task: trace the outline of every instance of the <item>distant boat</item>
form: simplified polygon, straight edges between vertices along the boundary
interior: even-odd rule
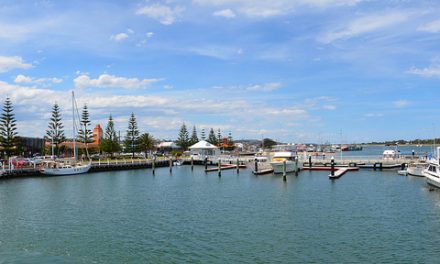
[[[283,173],[284,171],[284,162],[286,165],[286,173],[293,172],[297,171],[297,165],[295,153],[286,151],[284,152],[275,152],[271,162],[270,163],[274,171],[274,173]]]
[[[72,90],[72,103],[73,125],[73,140],[74,156],[74,160],[73,164],[65,162],[59,161],[52,160],[54,161],[48,161],[44,162],[40,170],[42,174],[53,176],[72,175],[80,174],[85,173],[89,171],[91,167],[91,159],[88,164],[82,164],[77,162],[77,157],[76,136],[75,109],[76,111],[75,104],[76,106],[74,94]]]

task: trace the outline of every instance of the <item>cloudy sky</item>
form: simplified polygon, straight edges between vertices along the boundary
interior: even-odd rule
[[[182,123],[199,128],[220,128],[226,135],[230,130],[235,139],[268,137],[289,142],[310,141],[340,141],[341,133],[344,141],[360,142],[401,138],[427,138],[440,133],[440,1],[376,0],[217,0],[110,1],[0,0],[0,100],[12,97],[20,134],[26,136],[44,136],[52,104],[56,102],[62,106],[67,136],[71,135],[70,92],[74,88],[79,105],[88,104],[93,122],[105,126],[107,115],[112,114],[117,122],[117,129],[125,132],[129,113],[134,112],[138,119],[141,130],[152,133],[156,138],[175,138]]]

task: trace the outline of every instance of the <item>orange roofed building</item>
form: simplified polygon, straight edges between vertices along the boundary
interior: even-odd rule
[[[88,147],[94,148],[95,147],[97,148],[102,140],[104,135],[103,130],[100,125],[101,124],[97,124],[93,130],[93,142],[88,144]],[[73,149],[73,142],[71,141],[66,141],[62,143],[61,142],[60,146],[65,146],[68,148]],[[76,142],[77,147],[80,148],[85,148],[85,147],[84,143],[78,142]],[[46,140],[45,145],[49,147],[51,146],[51,142]]]

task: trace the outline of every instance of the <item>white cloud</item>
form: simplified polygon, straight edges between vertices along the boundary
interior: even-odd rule
[[[433,77],[440,77],[440,65],[431,65],[431,66],[420,69],[414,67],[407,71],[407,73],[413,74],[416,75],[423,77],[428,77],[426,78]]]
[[[176,6],[172,8],[168,6],[164,5],[156,4],[140,7],[136,12],[137,15],[144,15],[153,19],[157,20],[162,24],[166,25],[170,25],[174,23],[181,15],[184,12],[185,8],[180,6]]]
[[[53,77],[49,78],[34,78],[20,74],[19,76],[18,74],[14,80],[15,83],[22,84],[45,84],[52,83],[56,84],[57,83],[61,83],[63,80],[60,78]]]
[[[282,86],[281,83],[267,83],[265,84],[258,84],[249,86],[245,89],[248,91],[255,91],[266,92],[270,92],[278,89]]]
[[[329,8],[337,6],[348,6],[355,5],[362,1],[358,0],[295,0],[297,1],[289,0],[274,0],[268,1],[262,0],[258,1],[240,0],[193,0],[193,2],[200,5],[211,6],[228,7],[228,9],[232,8],[245,15],[251,17],[263,17],[261,18],[283,15],[290,13],[301,7],[308,8]]]
[[[107,88],[120,88],[131,89],[144,88],[148,87],[152,83],[160,81],[162,79],[146,79],[130,78],[122,77],[106,74],[102,74],[96,79],[91,79],[87,74],[82,74],[74,79],[75,87],[82,88],[92,87]]]
[[[25,63],[21,57],[17,56],[10,56],[12,57],[4,56],[0,56],[0,73],[6,72],[11,70],[14,69],[27,69],[32,67],[32,64],[26,63]]]
[[[403,108],[409,105],[411,103],[407,100],[396,100],[398,101],[394,101],[393,104],[395,108]]]
[[[154,32],[147,32],[146,35],[147,38],[150,38],[154,36]]]
[[[363,116],[370,118],[382,117],[385,115],[382,113],[368,113]]]
[[[224,10],[220,10],[213,13],[214,16],[218,16],[228,18],[232,18],[236,17],[236,14],[230,9],[222,9]]]
[[[128,38],[129,37],[128,34],[124,33],[120,33],[113,35],[109,38],[112,40],[117,42],[122,41]]]
[[[440,32],[440,19],[439,19],[423,25],[419,26],[418,29],[419,31],[423,31],[432,33],[436,33]]]
[[[337,107],[335,105],[331,105],[329,104],[327,105],[323,105],[323,107],[322,108],[326,110],[336,110]]]
[[[319,38],[318,40],[324,43],[330,43],[338,40],[345,39],[349,39],[363,34],[372,32],[396,25],[405,21],[408,19],[409,15],[404,13],[395,12],[393,13],[389,13],[378,15],[366,16],[356,19],[350,23],[348,25],[336,30],[328,32]]]

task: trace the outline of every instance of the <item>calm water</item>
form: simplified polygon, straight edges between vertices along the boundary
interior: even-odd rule
[[[297,177],[290,175],[286,184],[279,176],[254,176],[248,171],[243,171],[238,175],[233,171],[224,171],[220,179],[216,173],[205,174],[200,167],[191,172],[190,166],[175,167],[172,176],[167,169],[157,170],[155,176],[148,170],[102,173],[73,176],[0,181],[0,263],[204,263],[248,263],[337,262],[438,263],[440,256],[440,191],[429,191],[424,178],[398,176],[395,172],[380,172],[368,171],[352,172],[333,182],[328,179],[327,172],[303,172]]]

